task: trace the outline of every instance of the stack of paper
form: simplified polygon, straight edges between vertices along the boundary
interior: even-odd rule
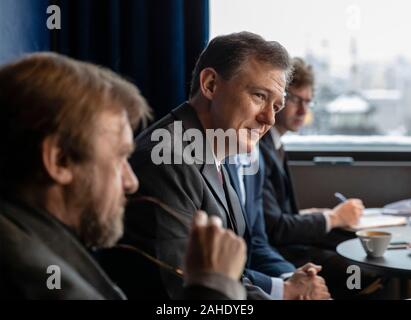
[[[384,210],[386,210],[397,211],[391,214],[401,216],[406,216],[411,217],[411,199],[407,199],[403,200],[391,203],[384,206]]]
[[[369,208],[364,210],[364,213],[359,222],[356,226],[348,229],[355,231],[364,229],[373,228],[403,225],[407,224],[407,217],[401,217],[386,215],[383,214],[384,211],[383,208]]]

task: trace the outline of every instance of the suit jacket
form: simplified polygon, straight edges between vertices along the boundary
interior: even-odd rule
[[[122,242],[137,246],[162,261],[173,267],[182,268],[193,214],[200,209],[211,215],[215,215],[221,218],[224,227],[230,227],[229,216],[230,212],[234,215],[237,234],[244,235],[246,226],[239,202],[225,169],[222,170],[224,176],[226,192],[223,188],[215,163],[206,160],[213,160],[211,149],[207,143],[199,144],[201,152],[193,154],[195,161],[191,164],[181,160],[185,156],[191,141],[187,139],[180,145],[183,135],[191,133],[196,129],[196,133],[200,133],[200,138],[205,138],[205,133],[194,109],[189,104],[184,104],[179,107],[144,131],[137,137],[136,144],[137,148],[130,161],[133,168],[140,182],[139,194],[158,198],[165,204],[174,209],[177,217],[158,206],[131,200],[127,206],[125,218],[125,235]],[[161,272],[161,278],[169,297],[175,298],[181,295],[182,281],[168,272]],[[155,154],[171,158],[171,163],[157,163],[151,158]],[[155,141],[155,135],[163,134],[161,142]]]
[[[33,208],[20,201],[0,199],[0,300],[9,299],[50,299],[101,300],[106,299],[115,300],[126,299],[125,295],[110,279],[72,232],[50,214],[39,209]],[[132,266],[115,264],[119,262],[123,262],[123,255],[119,255],[117,250],[112,250],[110,255],[104,254],[106,264],[110,262],[121,268],[123,273],[127,268],[134,268],[133,273],[140,269],[139,276],[144,279],[151,274],[143,274],[150,264],[150,270],[155,270],[147,259],[133,257],[134,264]],[[199,285],[193,285],[185,289],[181,298],[188,299],[229,299],[229,297],[218,290]],[[60,267],[61,285],[61,290],[49,290],[46,284],[47,279],[55,274],[46,272],[49,266],[56,266]],[[139,280],[132,284],[128,283],[129,286],[140,287]],[[240,288],[232,286],[233,291],[238,292]],[[162,293],[157,292],[157,297]],[[140,288],[141,292],[145,289]]]
[[[295,267],[290,263],[284,259],[278,251],[270,246],[266,234],[263,210],[263,195],[264,163],[260,161],[259,170],[255,175],[244,175],[244,186],[246,197],[245,206],[242,206],[243,212],[247,226],[247,231],[248,235],[245,239],[247,243],[248,251],[248,257],[246,273],[248,278],[254,283],[265,290],[266,292],[270,293],[272,284],[271,277],[279,277],[283,274],[295,271]],[[236,164],[225,164],[233,185],[240,198],[241,194]]]
[[[267,233],[270,243],[274,246],[279,246],[293,244],[314,244],[322,240],[326,235],[326,221],[322,213],[303,215],[298,214],[298,207],[295,199],[295,195],[286,157],[284,163],[281,163],[276,153],[274,143],[270,134],[268,133],[261,139],[260,148],[265,166],[265,171],[263,201]]]
[[[12,201],[0,200],[0,299],[98,299],[125,299],[124,294],[114,285],[72,232],[51,215],[39,209],[32,208],[18,201]],[[47,274],[48,267],[53,265],[59,267],[61,272],[61,290],[49,290],[45,283],[52,273]]]

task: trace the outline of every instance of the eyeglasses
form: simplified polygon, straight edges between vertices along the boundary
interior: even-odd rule
[[[184,274],[182,270],[178,268],[172,266],[150,255],[144,251],[136,247],[131,245],[122,244],[118,244],[114,247],[116,248],[123,249],[123,250],[132,251],[141,255],[162,269],[173,274],[179,278],[183,278]]]
[[[309,99],[305,99],[297,95],[292,93],[289,91],[287,91],[286,98],[287,101],[290,101],[295,104],[301,106],[312,108],[315,106],[315,102]]]

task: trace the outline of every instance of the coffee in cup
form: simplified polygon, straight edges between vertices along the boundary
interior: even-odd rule
[[[357,236],[360,240],[364,249],[368,256],[376,258],[383,256],[385,251],[390,243],[392,236],[392,234],[388,232],[378,231],[367,230],[363,230],[356,233]]]

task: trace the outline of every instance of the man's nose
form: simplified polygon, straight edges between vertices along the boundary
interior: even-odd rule
[[[130,165],[127,161],[126,163],[123,170],[124,170],[123,175],[123,183],[124,189],[126,194],[131,194],[135,193],[138,189],[139,185],[139,182]]]
[[[297,112],[299,115],[303,115],[307,114],[309,107],[309,103],[304,101],[300,101],[298,105],[298,109]]]
[[[264,109],[258,116],[258,121],[267,125],[272,126],[275,124],[275,112],[272,105],[270,104],[268,104]]]

